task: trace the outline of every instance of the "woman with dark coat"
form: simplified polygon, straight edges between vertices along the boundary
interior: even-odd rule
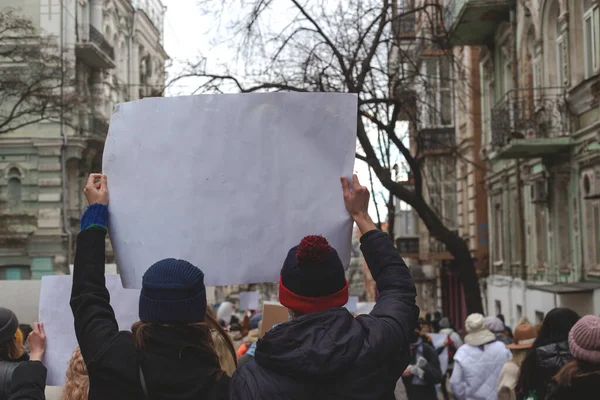
[[[34,322],[32,330],[27,337],[27,343],[30,353],[27,361],[23,361],[17,364],[12,375],[10,383],[10,395],[7,393],[3,396],[0,391],[0,399],[17,400],[45,400],[45,392],[44,394],[47,372],[46,368],[41,361],[45,352],[46,344],[46,339],[42,324]]]
[[[0,400],[5,400],[10,392],[11,378],[19,363],[29,360],[29,356],[22,342],[22,336],[19,331],[19,322],[16,315],[10,310],[5,308],[0,308]]]
[[[438,400],[436,387],[442,380],[442,375],[439,358],[436,350],[427,335],[422,335],[421,328],[423,327],[419,326],[415,329],[410,346],[410,358],[409,365],[403,373],[403,381],[407,394],[408,400]]]
[[[572,359],[568,344],[568,336],[571,329],[579,319],[579,315],[571,309],[565,308],[554,308],[545,317],[532,348],[521,364],[519,377],[515,390],[517,400],[523,400],[533,396],[539,400],[545,399],[549,383],[554,375],[566,364]]]
[[[600,396],[600,316],[588,315],[581,318],[570,331],[568,340],[573,360],[563,367],[553,379],[553,385],[546,399],[551,400],[597,400]]]
[[[206,316],[207,301],[202,270],[183,260],[167,259],[157,262],[147,270],[143,277],[139,305],[140,321],[134,324],[131,332],[119,331],[105,283],[105,237],[107,233],[108,205],[109,200],[106,177],[99,174],[91,174],[84,191],[90,205],[81,218],[81,231],[78,235],[71,300],[76,336],[88,370],[90,382],[89,399],[131,400],[140,399],[182,400],[187,399],[227,399],[229,379],[221,368],[210,331],[215,328],[225,338],[226,334],[215,319]]]

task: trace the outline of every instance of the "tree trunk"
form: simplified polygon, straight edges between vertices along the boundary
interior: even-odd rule
[[[457,234],[446,227],[441,220],[421,196],[415,195],[410,198],[404,198],[403,194],[398,192],[391,184],[389,188],[384,182],[381,183],[396,196],[410,205],[417,213],[426,226],[431,236],[435,238],[444,244],[453,257],[453,264],[459,271],[466,305],[468,313],[483,313],[482,301],[479,283],[474,262],[466,242]]]

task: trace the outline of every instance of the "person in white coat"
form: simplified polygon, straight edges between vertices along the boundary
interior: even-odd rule
[[[458,349],[454,357],[454,366],[450,382],[451,389],[456,399],[461,400],[497,400],[497,385],[502,368],[505,362],[511,359],[511,353],[502,342],[497,340],[495,335],[485,326],[484,317],[480,314],[470,314],[466,320],[465,326],[467,331],[465,338],[465,344]]]

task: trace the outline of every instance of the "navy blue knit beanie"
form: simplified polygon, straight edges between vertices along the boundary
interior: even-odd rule
[[[141,321],[152,323],[186,324],[204,321],[207,303],[203,271],[186,261],[174,259],[164,259],[151,266],[143,276],[142,287],[139,304],[139,317]]]

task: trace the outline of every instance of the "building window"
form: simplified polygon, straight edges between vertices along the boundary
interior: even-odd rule
[[[0,280],[27,280],[31,279],[31,269],[27,266],[9,266],[5,267],[0,267]]]
[[[523,310],[521,305],[516,305],[516,309],[517,321],[520,321],[523,316]]]
[[[432,127],[449,126],[453,125],[453,112],[451,66],[449,59],[445,57],[439,58],[432,58],[425,61],[425,82],[427,97],[424,122],[427,127]]]
[[[547,214],[546,205],[540,204],[535,206],[535,224],[536,228],[535,232],[536,238],[536,251],[538,267],[542,267],[546,266],[547,262]]]
[[[493,218],[494,226],[494,235],[493,239],[494,247],[494,257],[496,262],[503,262],[503,236],[502,232],[503,212],[501,204],[497,203],[494,208],[494,214]]]
[[[428,172],[427,181],[427,185],[431,206],[438,214],[450,229],[456,229],[458,225],[458,219],[457,215],[458,211],[456,169],[456,163],[454,157],[439,157],[437,158],[428,158],[426,169]]]
[[[585,76],[588,78],[595,74],[598,69],[600,69],[600,6],[595,0],[584,0],[584,43],[585,65]]]
[[[9,207],[17,207],[20,205],[22,198],[22,179],[20,171],[16,168],[11,168],[7,175],[8,180],[7,191],[7,200]]]
[[[497,300],[495,300],[495,314],[497,315],[501,315],[502,313],[501,301]]]

